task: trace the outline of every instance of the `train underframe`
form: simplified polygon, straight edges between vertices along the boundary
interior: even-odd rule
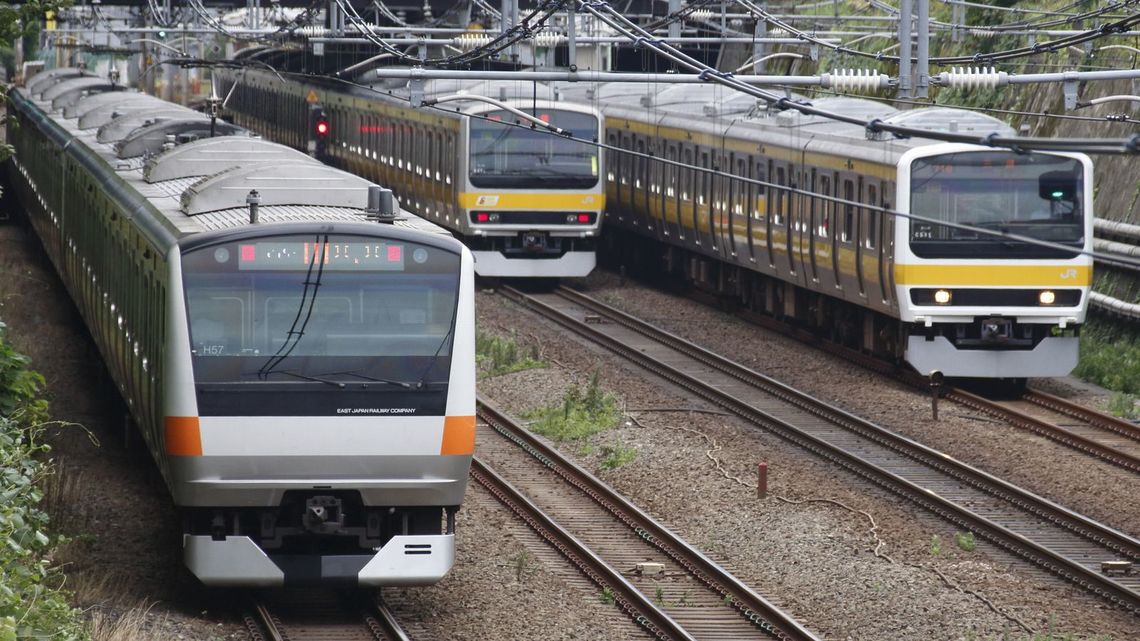
[[[1028,376],[1066,375],[1076,363],[1079,326],[1071,325],[1063,330],[1051,324],[1018,323],[1016,319],[998,316],[974,318],[971,323],[945,323],[928,326],[903,322],[885,314],[797,286],[792,283],[692,252],[678,246],[668,246],[615,227],[608,227],[599,257],[603,264],[670,285],[679,282],[714,299],[719,305],[760,313],[895,365],[908,363],[924,376],[934,372],[966,381],[973,378],[986,379],[989,389],[1012,394],[1024,389]],[[1047,364],[1058,370],[1054,373],[1046,372]]]
[[[459,506],[365,506],[358,491],[286,491],[279,507],[199,507],[182,509],[184,554],[187,566],[205,585],[260,585],[268,587],[311,584],[360,586],[429,585],[441,579],[454,563],[455,516]]]
[[[596,265],[596,254],[597,242],[595,238],[571,237],[556,235],[546,231],[525,231],[510,235],[475,235],[462,238],[475,257],[475,270],[480,277],[504,277],[582,278],[590,274]]]

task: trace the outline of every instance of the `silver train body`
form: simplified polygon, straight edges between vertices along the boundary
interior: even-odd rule
[[[597,106],[605,115],[607,152],[607,245],[625,243],[614,252],[628,262],[635,260],[743,304],[825,332],[853,347],[906,361],[922,375],[938,371],[946,376],[1007,379],[1019,385],[1026,377],[1067,375],[1078,362],[1078,329],[1085,319],[1091,279],[1091,251],[1093,215],[1092,162],[1082,154],[1026,153],[968,145],[868,135],[865,129],[791,111],[767,112],[754,99],[714,85],[678,85],[668,89],[612,84],[592,87],[562,86],[564,100]],[[1013,134],[1001,121],[962,110],[931,108],[899,112],[881,103],[848,97],[814,100],[819,108],[926,129]],[[987,236],[977,228],[1016,234],[1054,243],[1049,247]],[[692,168],[715,168],[728,175],[712,176]]]
[[[455,560],[454,515],[463,500],[475,437],[474,276],[472,254],[441,227],[385,206],[386,194],[377,186],[278,144],[244,134],[209,137],[231,127],[137,93],[121,91],[76,96],[70,112],[53,107],[51,96],[63,97],[78,78],[53,78],[50,71],[10,94],[8,139],[17,149],[10,168],[12,186],[88,327],[184,519],[184,562],[204,584],[222,586],[276,586],[311,582],[368,586],[430,584],[445,576]]]
[[[473,251],[478,275],[489,277],[584,277],[596,264],[595,249],[605,208],[602,159],[593,143],[601,136],[601,118],[593,107],[556,102],[550,88],[523,82],[487,82],[427,81],[422,88],[425,99],[446,99],[436,108],[412,108],[407,87],[388,87],[377,81],[374,89],[311,78],[281,80],[271,72],[251,67],[240,70],[218,70],[222,95],[232,93],[226,105],[235,122],[361,176],[391,186],[405,208],[452,231]],[[521,128],[502,123],[520,121],[517,115],[471,96],[485,96],[566,130],[586,143],[534,130],[524,120]],[[317,133],[311,115],[318,110],[327,116],[327,133]]]

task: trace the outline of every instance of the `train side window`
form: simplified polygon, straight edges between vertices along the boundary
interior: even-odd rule
[[[834,195],[832,191],[832,180],[830,176],[822,174],[819,178],[819,193],[824,197],[820,199],[820,220],[817,229],[817,235],[822,238],[828,238],[830,234],[831,221],[834,204],[830,197]]]
[[[664,188],[666,196],[671,198],[675,196],[677,192],[675,183],[678,174],[676,165],[671,162],[664,165]],[[677,147],[674,145],[669,145],[666,152],[666,156],[669,161],[677,161]]]
[[[766,216],[764,205],[766,201],[766,196],[767,190],[765,184],[756,184],[754,192],[754,200],[752,204],[753,209],[752,214],[755,219],[763,221]],[[759,161],[755,163],[754,172],[754,179],[759,183],[763,183],[767,177],[764,163]]]
[[[854,234],[854,226],[856,205],[852,202],[855,198],[855,188],[854,181],[846,178],[843,183],[844,200],[848,202],[843,203],[844,218],[843,225],[843,231],[841,239],[845,242],[852,242]]]
[[[447,170],[445,174],[445,184],[452,185],[452,176],[451,169],[458,161],[455,150],[455,138],[454,134],[449,133],[446,138],[446,156],[449,160],[447,166]]]
[[[787,187],[787,176],[784,167],[776,167],[776,182],[779,187],[777,191],[773,208],[773,222],[778,225],[782,223],[783,219],[783,206],[787,196],[786,185]]]
[[[634,159],[637,170],[633,178],[634,186],[639,189],[643,187],[643,180],[646,169],[645,150],[645,139],[639,137],[636,142],[636,149],[639,154]]]
[[[711,184],[709,172],[701,171],[698,183],[700,187],[697,198],[699,204],[704,205],[707,201],[707,193]],[[706,169],[710,168],[710,154],[706,151],[700,153],[701,161],[700,167]]]
[[[878,218],[878,212],[876,208],[878,205],[878,188],[874,185],[867,185],[867,203],[869,206],[866,213],[867,227],[865,246],[869,249],[874,249],[876,245]]]
[[[618,136],[614,133],[607,133],[607,143],[610,148],[606,150],[606,155],[612,161],[607,163],[607,167],[606,171],[607,177],[607,182],[613,183],[616,182],[616,172],[617,162],[611,162],[620,156],[620,152],[616,151],[618,144]]]

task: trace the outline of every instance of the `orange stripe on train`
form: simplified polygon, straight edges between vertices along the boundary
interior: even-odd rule
[[[440,452],[441,455],[472,455],[474,451],[476,428],[476,416],[447,416],[445,420]]]
[[[188,417],[166,416],[164,428],[165,436],[165,450],[168,455],[175,456],[202,456],[202,450],[199,418],[195,416]]]

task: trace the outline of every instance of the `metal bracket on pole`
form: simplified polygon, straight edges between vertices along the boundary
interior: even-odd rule
[[[1063,81],[1064,103],[1066,110],[1072,110],[1077,107],[1078,97],[1078,81],[1076,72],[1068,72],[1064,74],[1066,79]]]
[[[425,78],[416,76],[417,69],[412,69],[412,76],[409,80],[409,98],[412,106],[417,108],[423,105]]]
[[[819,45],[814,43],[809,46],[809,56],[812,61],[819,61]]]

